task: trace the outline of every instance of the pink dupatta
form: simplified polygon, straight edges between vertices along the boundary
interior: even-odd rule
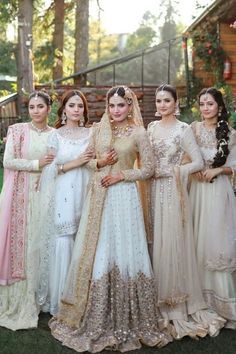
[[[7,285],[25,279],[25,245],[26,223],[28,200],[28,191],[29,187],[28,180],[28,173],[24,171],[5,169],[4,172],[4,181],[3,188],[0,199],[0,285]],[[8,132],[7,139],[12,135],[14,154],[14,158],[26,158],[29,144],[29,128],[27,123],[20,123],[9,127]]]

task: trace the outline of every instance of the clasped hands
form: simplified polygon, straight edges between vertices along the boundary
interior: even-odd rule
[[[221,167],[217,167],[219,168],[208,169],[194,173],[192,175],[195,179],[201,182],[213,182],[214,180],[218,175],[222,173],[222,169]]]

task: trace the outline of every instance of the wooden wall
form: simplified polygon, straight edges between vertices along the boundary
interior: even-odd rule
[[[221,45],[227,54],[232,64],[232,78],[226,80],[226,83],[232,86],[233,91],[236,96],[236,29],[231,28],[228,23],[220,23],[220,41]]]

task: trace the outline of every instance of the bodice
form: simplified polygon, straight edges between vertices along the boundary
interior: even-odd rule
[[[165,165],[171,165],[173,166],[180,165],[183,157],[184,151],[182,145],[183,134],[188,126],[187,124],[179,121],[177,121],[169,127],[163,127],[160,123],[160,121],[156,121],[149,124],[148,131],[153,151],[155,160],[155,164],[157,167],[164,158],[165,162]]]

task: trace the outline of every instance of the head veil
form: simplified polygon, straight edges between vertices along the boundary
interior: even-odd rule
[[[101,179],[105,176],[109,174],[111,170],[111,166],[106,166],[100,169],[97,169],[90,184],[90,189],[87,200],[81,220],[79,230],[77,235],[71,264],[65,288],[62,299],[60,310],[57,316],[57,319],[72,326],[77,326],[84,318],[89,301],[90,290],[93,267],[99,237],[104,203],[107,190],[101,186]],[[90,146],[95,150],[97,160],[101,158],[113,145],[112,129],[108,109],[110,91],[116,89],[118,90],[121,86],[117,86],[108,91],[106,98],[106,109],[100,122],[93,127],[93,132]],[[130,104],[132,104],[132,118],[135,125],[142,126],[143,122],[136,96],[133,91],[126,87],[122,86],[126,93],[123,97]],[[78,246],[78,252],[75,251]]]

